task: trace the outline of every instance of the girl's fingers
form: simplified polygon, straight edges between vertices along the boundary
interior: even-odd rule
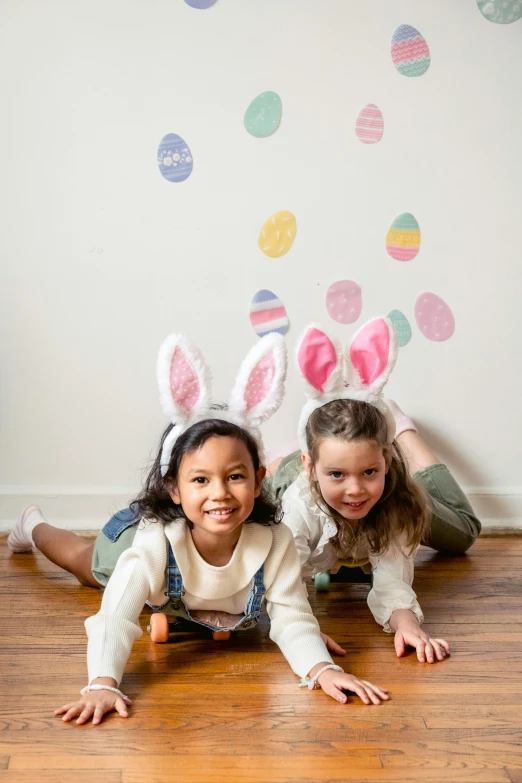
[[[327,647],[330,651],[340,656],[344,656],[346,654],[346,650],[344,649],[337,643],[332,639],[328,639]]]
[[[345,694],[333,684],[331,686],[329,685],[322,690],[328,695],[337,701],[344,704],[348,700]]]
[[[67,712],[63,717],[62,719],[65,723],[71,720],[77,716],[81,711],[83,707],[83,705],[77,706],[79,705],[73,705]]]
[[[346,654],[346,651],[337,643],[330,637],[325,634],[321,633],[322,640],[329,651],[333,652],[338,655],[342,656]]]
[[[104,714],[104,710],[100,707],[99,706],[95,708],[95,709],[92,721],[92,725],[96,725],[100,723]]]
[[[395,636],[394,643],[397,657],[402,657],[405,652],[405,643],[402,634],[396,634]]]
[[[371,688],[367,686],[364,686],[366,692],[373,704],[381,704],[381,699],[377,693]]]
[[[115,704],[115,707],[121,717],[128,717],[128,712],[126,708],[124,700],[119,697],[118,697]]]
[[[428,663],[434,663],[435,661],[435,655],[434,648],[431,642],[431,640],[429,640],[425,645],[425,652],[426,658]]]
[[[443,639],[437,638],[435,641],[444,649],[447,655],[451,654],[450,653],[450,647],[448,643]]]
[[[365,704],[370,704],[370,698],[366,691],[366,690],[362,684],[354,683],[349,688],[354,691],[361,699]],[[375,703],[379,703],[378,701]]]
[[[437,640],[433,639],[430,639],[430,642],[435,652],[435,653],[437,660],[441,661],[445,658],[445,653],[443,649]]]
[[[386,688],[382,688],[378,686],[374,685],[368,681],[361,680],[366,687],[371,689],[378,694],[380,698],[385,699],[389,699],[388,693]]]
[[[419,661],[420,662],[424,662],[426,661],[425,652],[425,642],[421,639],[419,638],[415,640],[416,644],[415,644],[417,652],[417,657]]]
[[[76,723],[80,725],[86,722],[90,718],[94,711],[94,709],[91,705],[87,705],[83,710],[77,720]]]
[[[64,713],[68,711],[72,706],[72,704],[67,704],[69,705],[64,705],[61,707],[55,710],[54,715],[59,715]]]

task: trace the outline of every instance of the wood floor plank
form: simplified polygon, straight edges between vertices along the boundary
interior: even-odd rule
[[[338,705],[320,692],[303,691],[270,637],[266,617],[251,634],[239,634],[222,646],[201,632],[181,631],[166,645],[152,645],[146,633],[135,645],[122,686],[135,701],[128,721],[112,714],[100,727],[68,725],[53,716],[54,708],[73,699],[85,682],[85,618],[98,610],[102,592],[85,588],[38,554],[10,556],[2,540],[0,548],[0,782],[31,783],[91,782],[150,783],[308,783],[340,780],[454,783],[522,783],[522,538],[482,538],[464,557],[446,558],[422,548],[418,555],[415,586],[427,618],[426,628],[451,642],[451,658],[433,666],[419,664],[412,653],[400,661],[394,654],[393,639],[375,624],[366,605],[369,585],[334,583],[329,594],[310,592],[310,599],[323,630],[346,646],[345,669],[390,688],[391,702],[369,708],[353,697],[347,705]],[[148,611],[141,616],[142,628],[148,623]]]
[[[109,771],[101,767],[91,770],[85,771],[69,764],[69,767],[58,770],[54,769],[41,769],[37,768],[31,771],[25,770],[0,770],[0,783],[121,783],[122,779],[122,774],[120,770],[113,769]]]

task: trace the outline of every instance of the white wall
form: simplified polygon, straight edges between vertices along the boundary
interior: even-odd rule
[[[180,0],[8,1],[2,7],[0,54],[4,88],[0,141],[3,152],[1,245],[0,516],[7,528],[23,504],[37,500],[49,516],[73,527],[96,527],[139,486],[140,475],[165,423],[158,404],[154,370],[156,350],[168,332],[185,330],[212,362],[217,399],[227,394],[235,370],[255,336],[248,321],[249,298],[261,287],[279,294],[291,316],[290,347],[307,321],[317,319],[346,340],[366,318],[398,308],[410,318],[415,336],[401,352],[389,393],[416,419],[485,515],[500,525],[522,512],[520,370],[522,314],[521,238],[522,192],[522,21],[504,26],[487,23],[472,0],[371,0],[220,0],[208,11],[196,11]],[[398,75],[389,57],[392,32],[402,22],[418,27],[430,46],[432,63],[426,75],[412,80]],[[457,322],[454,336],[445,343],[427,342],[414,324],[414,298],[423,290],[436,292],[450,304]],[[241,121],[248,103],[263,90],[276,90],[284,101],[281,128],[267,140],[248,136]],[[266,259],[256,244],[263,220],[279,208],[293,211],[299,230],[292,250],[281,259]],[[325,315],[324,294],[330,283],[348,277],[363,288],[363,313],[354,327],[335,324]],[[400,264],[387,256],[383,241],[393,217],[410,210],[422,226],[422,247],[415,261]],[[183,136],[194,154],[194,172],[185,183],[170,184],[159,174],[155,155],[161,137],[172,132]],[[301,387],[292,372],[283,408],[266,428],[267,442],[292,439],[302,399]],[[362,145],[353,134],[356,115],[367,102],[376,102],[385,116],[385,133],[379,145]]]

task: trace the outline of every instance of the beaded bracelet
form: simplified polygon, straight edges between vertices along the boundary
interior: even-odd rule
[[[343,673],[345,672],[340,666],[330,663],[321,668],[312,678],[306,677],[301,680],[299,687],[306,687],[310,690],[316,689],[321,687],[318,681],[319,676],[327,670],[330,669]]]
[[[90,691],[94,691],[105,690],[110,691],[117,694],[124,700],[129,699],[119,689],[111,686],[100,684],[93,684],[85,687],[79,692],[83,696]]]

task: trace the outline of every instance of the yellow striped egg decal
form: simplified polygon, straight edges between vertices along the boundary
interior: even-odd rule
[[[293,244],[296,234],[296,219],[292,212],[284,210],[275,213],[265,222],[259,234],[258,241],[259,247],[264,254],[272,258],[277,258],[282,256],[290,250]]]
[[[418,254],[420,246],[420,227],[415,217],[410,213],[402,213],[393,221],[386,237],[386,248],[389,255],[395,259],[401,261],[410,261]]]

